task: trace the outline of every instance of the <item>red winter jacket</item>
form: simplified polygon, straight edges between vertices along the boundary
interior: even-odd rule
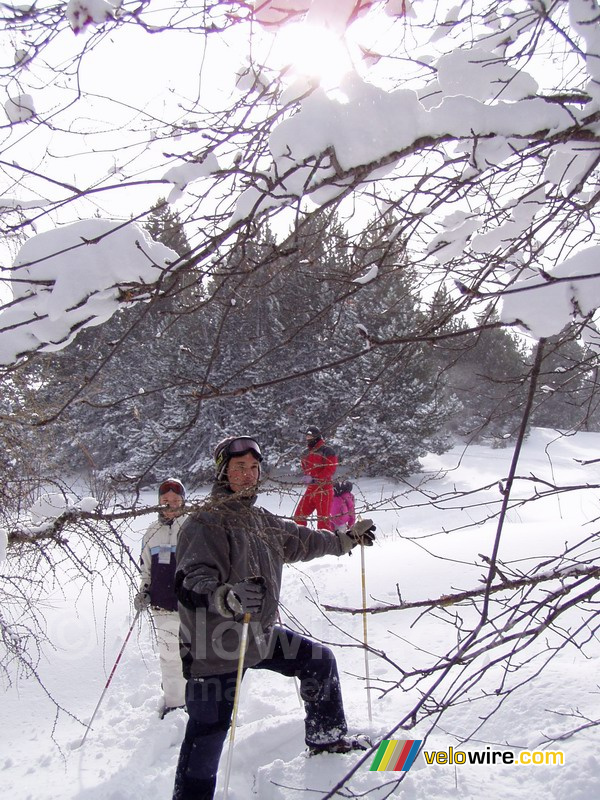
[[[321,483],[330,483],[334,477],[338,464],[338,459],[336,453],[330,446],[326,445],[323,439],[319,439],[315,445],[305,452],[301,459],[301,464],[304,474],[310,476],[314,482]]]

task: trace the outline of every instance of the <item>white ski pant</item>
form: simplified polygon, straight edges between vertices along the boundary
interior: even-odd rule
[[[182,664],[179,649],[179,616],[177,612],[153,608],[151,610],[154,623],[157,639],[162,677],[162,687],[164,696],[165,708],[171,708],[184,705],[186,682],[182,673]]]

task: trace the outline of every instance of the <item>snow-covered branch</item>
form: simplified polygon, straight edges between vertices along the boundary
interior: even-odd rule
[[[440,596],[436,598],[402,602],[395,604],[378,605],[361,608],[344,607],[327,604],[323,604],[323,608],[327,611],[345,613],[355,615],[364,613],[373,614],[379,614],[391,611],[402,611],[412,609],[421,609],[432,610],[438,608],[445,608],[462,604],[468,601],[482,599],[488,594],[495,594],[501,592],[507,592],[557,581],[564,582],[569,579],[588,578],[598,578],[600,574],[600,567],[594,566],[577,565],[571,567],[557,568],[540,574],[528,575],[519,578],[505,579],[492,584],[489,589],[485,586]]]

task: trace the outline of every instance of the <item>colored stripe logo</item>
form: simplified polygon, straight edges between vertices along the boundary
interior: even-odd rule
[[[423,740],[383,740],[379,746],[378,750],[370,767],[370,771],[408,771],[412,765],[415,759]]]

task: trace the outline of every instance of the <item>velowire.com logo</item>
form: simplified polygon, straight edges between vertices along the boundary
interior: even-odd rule
[[[461,750],[450,746],[447,751],[423,750],[424,761],[425,765],[476,765],[480,764],[503,766],[509,765],[522,766],[562,766],[566,763],[564,751],[540,751],[520,750],[516,752],[509,749],[495,750],[488,746],[483,750]],[[423,740],[383,740],[380,744],[370,767],[370,771],[388,772],[393,771],[409,771],[418,753]]]
[[[423,740],[383,740],[379,746],[378,750],[370,767],[370,771],[408,771],[412,765],[415,759],[421,744]]]

